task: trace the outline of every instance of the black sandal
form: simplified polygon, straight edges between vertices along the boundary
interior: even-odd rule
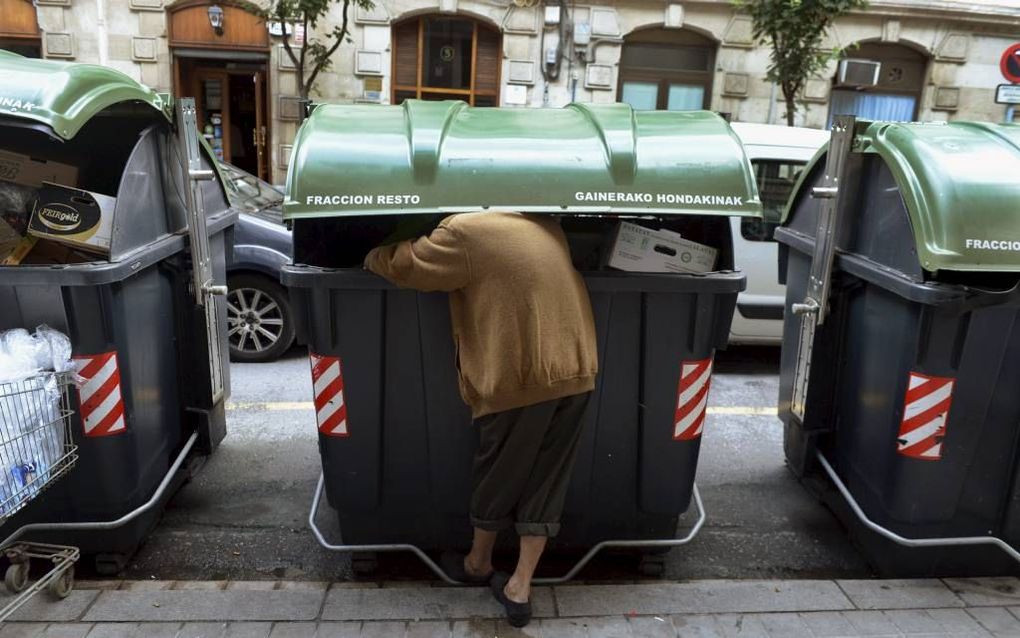
[[[504,607],[509,624],[513,627],[518,628],[522,628],[529,624],[532,617],[532,607],[530,601],[525,603],[520,603],[510,600],[505,593],[505,588],[511,577],[507,574],[502,572],[496,572],[490,581],[490,588],[495,599]]]
[[[465,555],[454,552],[444,552],[440,558],[440,566],[446,573],[451,578],[463,584],[476,585],[483,585],[489,582],[492,577],[494,572],[488,574],[483,576],[476,576],[468,573],[464,566]]]

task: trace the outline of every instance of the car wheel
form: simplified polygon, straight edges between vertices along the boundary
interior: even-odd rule
[[[266,362],[275,360],[289,349],[294,340],[293,318],[286,291],[280,284],[264,276],[252,274],[239,274],[228,278],[227,308],[228,312],[228,337],[231,360],[241,362]]]

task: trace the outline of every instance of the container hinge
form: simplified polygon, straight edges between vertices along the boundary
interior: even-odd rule
[[[175,117],[177,132],[178,155],[181,159],[189,231],[188,235],[192,262],[192,291],[196,304],[204,309],[206,334],[209,356],[211,387],[213,404],[218,401],[224,392],[222,370],[223,357],[220,338],[219,315],[212,297],[226,295],[226,286],[215,284],[201,182],[214,180],[216,175],[213,170],[202,166],[194,98],[181,98],[175,101]]]
[[[812,197],[820,200],[814,251],[806,295],[803,302],[792,304],[791,311],[800,318],[799,339],[795,365],[791,407],[792,413],[803,422],[804,418],[811,367],[811,361],[817,328],[823,324],[828,315],[832,280],[832,273],[836,252],[847,243],[850,226],[840,215],[849,215],[850,211],[842,210],[840,199],[843,184],[846,178],[848,159],[853,143],[855,120],[852,116],[837,116],[833,125],[827,156],[823,184],[810,190]]]

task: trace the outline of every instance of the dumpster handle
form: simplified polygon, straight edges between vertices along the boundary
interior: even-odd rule
[[[867,527],[882,536],[898,544],[908,547],[938,547],[976,545],[993,545],[1000,548],[1016,561],[1020,563],[1020,552],[1000,538],[992,536],[984,536],[929,538],[916,539],[904,537],[870,520],[824,456],[821,451],[816,451],[817,458],[858,519]]]
[[[161,482],[147,502],[117,519],[110,521],[98,521],[55,523],[36,523],[24,525],[9,536],[1,543],[0,547],[5,547],[26,533],[38,531],[90,530],[107,530],[116,528],[128,523],[154,507],[159,501],[196,442],[198,437],[198,431],[191,434]]]
[[[588,564],[595,555],[603,549],[611,547],[633,548],[638,547],[669,548],[689,543],[699,532],[706,521],[706,513],[696,484],[694,483],[692,493],[695,505],[698,511],[698,520],[683,538],[639,540],[604,540],[595,545],[563,576],[547,578],[537,578],[532,581],[537,585],[551,585],[563,583],[571,580]],[[446,583],[452,585],[464,584],[453,579],[422,550],[414,544],[335,545],[328,542],[315,522],[324,488],[324,475],[320,473],[308,520],[309,527],[322,547],[330,551],[343,552],[379,552],[408,551],[413,553],[437,576]]]

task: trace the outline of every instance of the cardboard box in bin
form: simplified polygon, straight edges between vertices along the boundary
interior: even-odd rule
[[[77,184],[78,171],[76,167],[57,162],[44,160],[13,152],[0,150],[0,179],[35,188],[40,188],[44,182],[49,182],[73,186]]]
[[[114,209],[116,198],[100,194],[50,183],[43,183],[29,224],[28,235],[55,241],[91,251],[108,254],[110,249]]]
[[[656,230],[647,228],[628,222],[620,222],[609,254],[608,267],[634,272],[660,273],[665,272],[696,273],[710,272],[714,270],[718,254],[717,249],[685,239],[678,233],[664,229]]]

